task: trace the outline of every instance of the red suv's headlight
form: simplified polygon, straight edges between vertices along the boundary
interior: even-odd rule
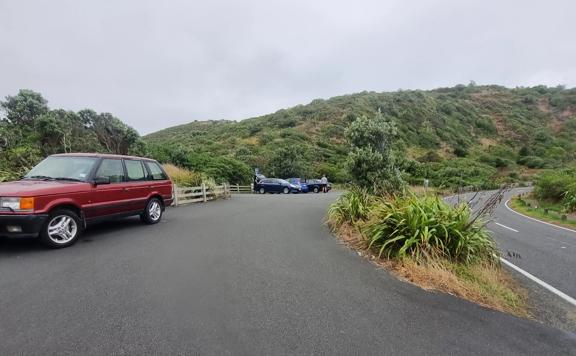
[[[30,212],[34,210],[34,197],[2,197],[0,200],[0,209],[8,209],[15,212]]]

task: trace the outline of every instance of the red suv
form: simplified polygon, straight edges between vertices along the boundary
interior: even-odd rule
[[[19,181],[0,183],[0,236],[9,237],[37,237],[49,247],[58,248],[70,246],[76,242],[87,225],[106,219],[138,215],[145,224],[156,224],[161,220],[165,207],[172,203],[172,183],[160,164],[150,159],[126,156],[102,154],[58,154],[47,157]]]

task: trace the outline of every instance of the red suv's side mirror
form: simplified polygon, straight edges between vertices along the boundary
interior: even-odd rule
[[[110,178],[108,177],[96,177],[93,182],[95,185],[110,184]]]

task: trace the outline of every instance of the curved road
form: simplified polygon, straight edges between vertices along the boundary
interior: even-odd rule
[[[572,231],[530,219],[515,212],[506,205],[507,201],[514,196],[530,190],[526,188],[518,188],[507,193],[501,203],[494,212],[494,221],[489,226],[502,252],[502,256],[510,262],[563,292],[571,297],[576,299],[576,231]],[[474,201],[477,207],[494,192],[481,192]],[[454,202],[457,197],[449,197],[448,202]],[[474,194],[466,194],[465,197],[469,198]]]
[[[82,242],[69,249],[49,251],[30,241],[0,241],[0,355],[45,355],[49,354],[126,355],[196,354],[200,355],[307,354],[481,355],[490,354],[521,355],[576,355],[576,335],[490,310],[448,295],[428,292],[396,279],[338,243],[321,223],[334,194],[304,195],[257,195],[235,196],[231,199],[168,210],[163,223],[150,227],[141,225],[137,220],[126,220],[99,226],[89,231]]]

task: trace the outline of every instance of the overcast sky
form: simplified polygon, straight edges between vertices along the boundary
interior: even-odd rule
[[[50,107],[76,110],[87,108],[112,113],[144,134],[173,125],[207,119],[241,119],[268,113],[316,99],[366,90],[428,89],[475,81],[479,84],[499,84],[508,86],[557,85],[576,86],[576,0],[475,1],[391,0],[369,1],[304,0],[180,1],[36,0],[0,0],[0,97],[16,94],[21,87],[40,91],[49,101]]]

